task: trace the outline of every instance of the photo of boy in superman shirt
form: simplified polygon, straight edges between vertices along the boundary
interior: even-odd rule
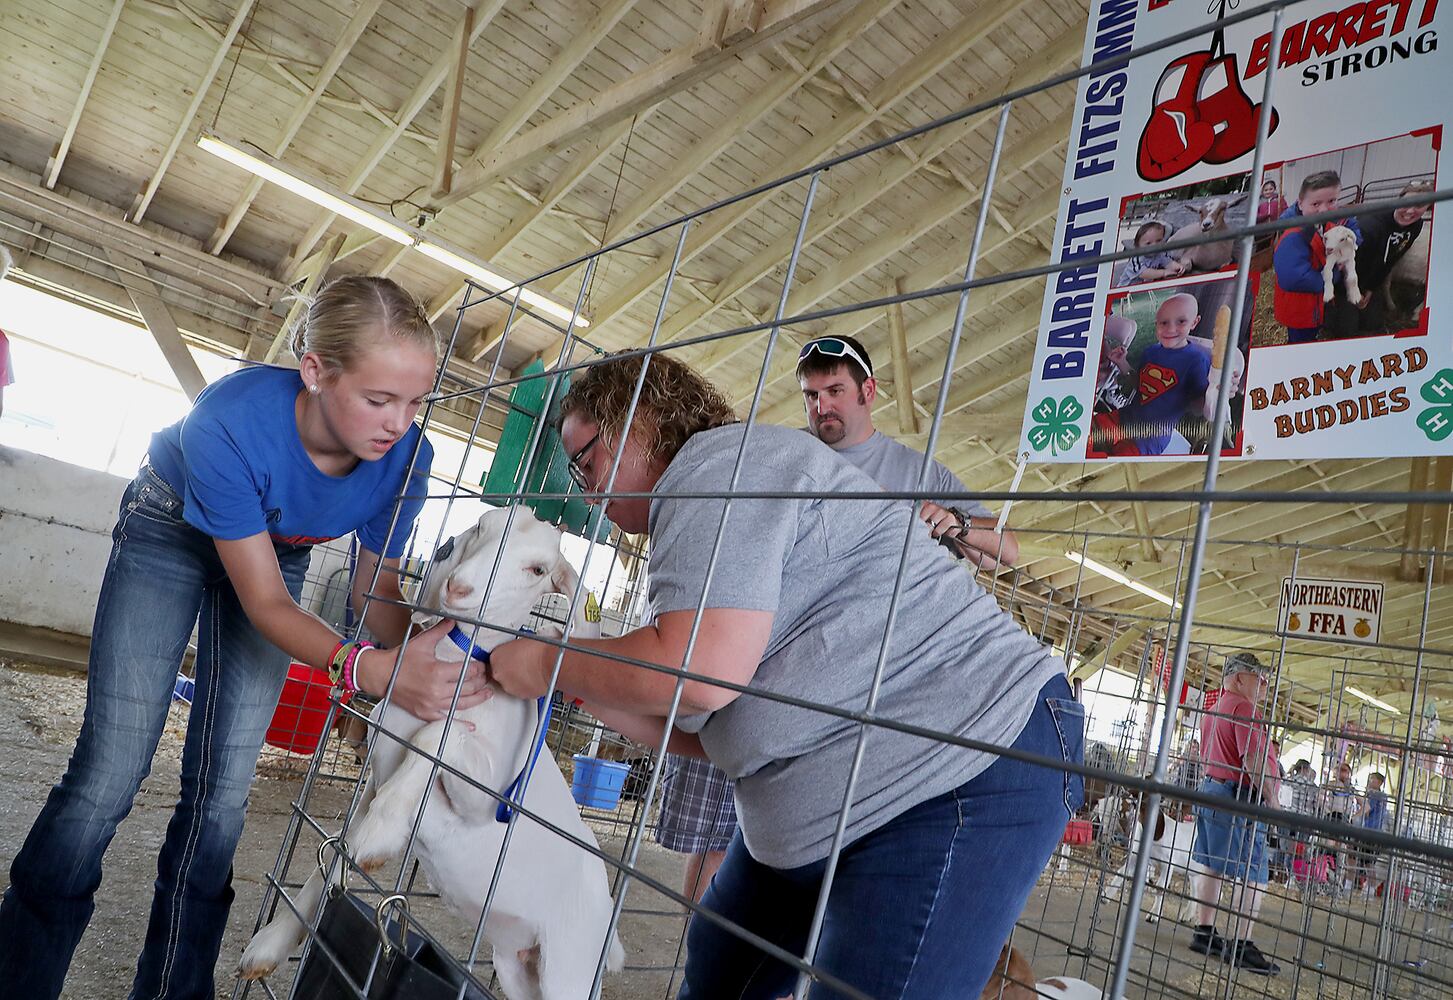
[[[1128,456],[1187,455],[1205,448],[1193,446],[1177,426],[1189,415],[1193,422],[1213,420],[1221,374],[1214,362],[1219,362],[1229,324],[1230,305],[1216,304],[1212,330],[1203,329],[1202,307],[1197,295],[1182,291],[1162,299],[1154,311],[1154,339],[1133,357],[1119,345],[1108,352],[1110,361],[1134,387],[1134,399],[1113,412],[1097,412],[1091,420],[1090,456]],[[1239,347],[1233,352],[1232,395],[1239,392],[1244,372],[1244,357]],[[1201,442],[1205,435],[1203,426],[1190,436]],[[1125,316],[1108,317],[1124,325]],[[1221,296],[1212,293],[1206,297],[1216,302]],[[1212,290],[1201,285],[1202,294]]]

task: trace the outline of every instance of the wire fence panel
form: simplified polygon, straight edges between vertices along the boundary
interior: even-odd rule
[[[911,441],[962,470],[1016,466],[1013,446],[973,432],[961,398],[984,399],[1005,318],[1069,265],[1014,244],[1021,175],[1056,148],[1035,131],[1044,100],[1060,102],[1094,67],[1049,78],[840,155],[579,257],[502,293],[471,285],[458,310],[451,350],[468,313],[491,301],[509,306],[488,380],[474,384],[442,373],[423,423],[439,405],[508,406],[517,386],[546,377],[512,492],[487,496],[458,469],[433,469],[426,506],[440,526],[457,510],[487,512],[470,532],[413,539],[405,589],[415,620],[450,617],[470,644],[489,649],[527,633],[553,645],[547,697],[518,707],[518,739],[499,766],[474,757],[476,708],[426,726],[391,705],[396,676],[379,704],[327,702],[312,742],[291,747],[311,755],[257,926],[298,923],[292,957],[233,995],[299,996],[297,968],[349,970],[337,995],[369,996],[406,939],[433,950],[453,996],[564,997],[538,985],[570,964],[576,997],[669,997],[680,985],[688,920],[720,927],[795,974],[795,996],[865,996],[816,961],[837,872],[866,799],[858,783],[890,737],[997,755],[1084,779],[1085,799],[1031,892],[986,995],[1018,1000],[1032,976],[1045,996],[1368,998],[1453,997],[1453,756],[1437,715],[1453,684],[1444,582],[1452,479],[1442,465],[1326,461],[1221,465],[1216,448],[1189,475],[1170,466],[1018,468],[1008,490],[847,492],[757,489],[749,473],[768,425],[801,420],[796,354],[811,336],[853,334],[901,309],[925,335],[895,357],[891,394],[920,392],[927,429]],[[693,671],[715,573],[733,571],[729,520],[765,501],[878,503],[890,499],[1011,505],[1019,565],[974,570],[962,587],[984,591],[1020,629],[1061,656],[1085,716],[1084,762],[1059,760],[880,710],[894,632],[916,599],[909,567],[919,521],[871,573],[882,604],[881,634],[852,707]],[[800,946],[783,949],[681,893],[681,859],[654,846],[673,726],[698,715],[704,688],[770,705],[784,719],[826,719],[850,735],[821,877]],[[649,739],[624,737],[556,687],[568,650],[592,649],[581,628],[616,637],[654,621],[646,575],[650,543],[619,530],[589,531],[572,572],[536,594],[515,576],[518,547],[539,544],[536,506],[585,498],[611,514],[655,499],[715,504],[719,514],[699,539],[701,584],[682,660],[666,664],[611,652],[622,677],[667,678],[670,699]],[[737,389],[742,440],[731,449],[725,488],[645,491],[619,449],[595,469],[597,488],[547,486],[584,457],[563,453],[553,420],[572,381],[621,358],[648,359],[622,403],[621,434],[661,416],[643,389],[651,362],[674,357]],[[967,165],[974,220],[926,279],[871,298],[837,294],[881,247],[842,225],[839,178],[884,177],[951,136]],[[499,366],[532,290],[570,289],[578,320],[601,272],[614,268],[637,276],[614,291],[615,316],[640,303],[630,333],[564,323],[543,358],[547,372],[510,373]],[[683,292],[685,266],[709,253],[711,238],[748,219],[771,252],[758,271],[771,293],[751,320],[729,327],[726,311]],[[1259,766],[1229,792],[1202,740],[1224,740],[1237,654],[1253,654],[1266,678],[1264,748],[1238,735]],[[543,921],[575,906],[542,874],[532,901],[518,874],[545,859],[584,885],[601,885],[602,910],[567,962],[513,910],[522,898]],[[1279,609],[1276,594],[1303,581],[1376,581],[1367,615]],[[1245,307],[1256,241],[1292,224],[1250,220],[1183,244],[1235,241],[1233,315]],[[379,933],[335,948],[318,923],[343,889],[377,910]],[[1202,816],[1232,816],[1241,875],[1212,878]],[[476,545],[481,562],[467,604],[447,604],[444,574]],[[1265,977],[1222,955],[1250,938],[1282,968]],[[1280,4],[1232,13],[1219,28],[1275,11],[1272,52],[1286,20]],[[1406,203],[1386,184],[1363,192],[1367,213]],[[1269,123],[1261,116],[1251,176],[1259,176]],[[1074,260],[1077,268],[1128,259],[1133,249]],[[1118,59],[1122,63],[1186,40],[1171,38]],[[1219,441],[1230,417],[1223,402],[1209,431]],[[331,570],[317,585],[330,593],[348,585]],[[395,827],[380,849],[383,802]],[[964,670],[992,671],[966,648]],[[595,340],[632,346],[607,358]],[[1215,945],[1201,927],[1219,927],[1230,944]],[[1453,191],[1435,190],[1419,200],[1440,205]]]

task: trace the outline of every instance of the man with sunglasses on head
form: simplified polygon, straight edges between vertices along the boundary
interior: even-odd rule
[[[922,488],[947,494],[967,492],[967,487],[938,460],[931,463],[926,488],[919,485],[924,455],[876,430],[871,417],[877,386],[867,350],[853,337],[821,337],[808,342],[800,349],[797,373],[804,399],[809,431],[875,480],[886,491],[914,491]],[[996,532],[996,519],[986,506],[976,501],[923,502],[919,514],[934,536],[957,556],[985,568],[1013,565],[1019,546],[1012,531]]]

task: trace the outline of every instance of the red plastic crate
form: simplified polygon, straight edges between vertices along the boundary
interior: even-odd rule
[[[1064,844],[1075,846],[1085,846],[1093,843],[1093,823],[1088,820],[1072,820],[1067,823],[1062,840]]]
[[[318,747],[328,718],[332,685],[329,680],[327,671],[294,661],[289,665],[287,677],[265,739],[268,744],[299,754],[313,754]],[[352,695],[346,692],[340,700],[346,702]]]

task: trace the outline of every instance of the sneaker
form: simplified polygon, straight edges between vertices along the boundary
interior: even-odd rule
[[[1248,939],[1236,942],[1235,947],[1227,946],[1224,952],[1225,959],[1237,968],[1259,975],[1276,975],[1281,971],[1279,966],[1262,953],[1254,941]]]
[[[1192,950],[1213,957],[1224,957],[1227,946],[1226,941],[1213,929],[1198,928],[1193,934],[1192,940],[1189,946]]]

